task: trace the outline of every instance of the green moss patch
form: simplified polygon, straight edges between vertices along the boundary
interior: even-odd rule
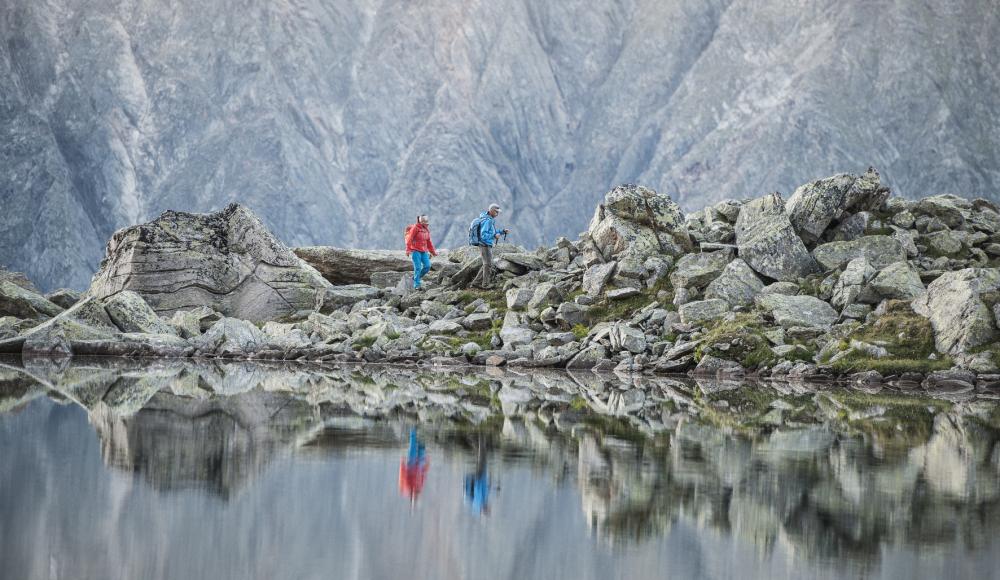
[[[924,373],[952,368],[952,360],[946,356],[939,356],[935,359],[927,358],[935,352],[933,329],[927,319],[913,312],[908,302],[896,300],[889,303],[885,314],[871,323],[862,325],[851,334],[849,338],[882,346],[888,350],[891,356],[878,359],[859,354],[852,354],[833,363],[833,368],[840,373],[847,373],[872,370],[885,374],[896,374],[904,372],[920,372]]]
[[[710,354],[739,362],[746,368],[757,368],[775,363],[776,358],[764,333],[765,323],[759,312],[737,314],[733,320],[722,319],[712,327],[702,336],[700,344],[695,351],[695,359],[700,362],[706,354]],[[714,353],[711,346],[719,343],[731,344],[729,351]]]

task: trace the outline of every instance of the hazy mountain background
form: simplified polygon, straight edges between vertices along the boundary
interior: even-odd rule
[[[468,222],[489,201],[500,201],[518,242],[531,246],[582,230],[598,199],[616,182],[638,182],[670,194],[690,210],[719,199],[790,190],[810,178],[876,165],[897,193],[912,197],[946,192],[1000,198],[1000,4],[995,0],[829,0],[823,1],[569,0],[1,0],[0,16],[0,264],[26,272],[44,288],[87,285],[112,231],[172,209],[208,212],[236,200],[251,206],[287,243],[398,247],[404,226],[419,212],[429,212],[440,247],[464,243]]]

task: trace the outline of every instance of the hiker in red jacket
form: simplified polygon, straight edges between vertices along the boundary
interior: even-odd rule
[[[431,267],[430,256],[438,256],[431,239],[429,229],[429,219],[427,215],[418,215],[416,223],[408,226],[405,232],[406,252],[412,259],[414,267],[414,289],[420,290],[422,277],[430,271]]]

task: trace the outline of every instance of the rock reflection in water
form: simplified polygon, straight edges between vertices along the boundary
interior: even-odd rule
[[[158,491],[200,487],[226,500],[249,486],[283,455],[312,457],[369,450],[402,450],[398,488],[414,502],[427,485],[428,451],[464,462],[464,499],[474,512],[503,520],[491,501],[493,471],[526,464],[558,485],[575,485],[585,523],[602,544],[639,544],[669,535],[675,525],[732,537],[764,558],[777,550],[805,562],[851,561],[861,571],[875,568],[888,547],[918,550],[935,547],[961,554],[988,548],[1000,528],[1000,451],[993,393],[967,393],[957,397],[786,384],[741,384],[607,376],[501,372],[468,374],[464,371],[289,367],[233,363],[189,364],[80,361],[64,367],[29,362],[0,368],[0,411],[17,412],[42,394],[83,406],[99,438],[105,463],[117,470],[136,473]]]

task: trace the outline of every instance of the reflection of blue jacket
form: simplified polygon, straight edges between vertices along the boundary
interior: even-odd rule
[[[466,499],[470,501],[472,508],[478,513],[482,513],[486,511],[488,504],[490,489],[490,482],[488,472],[484,469],[474,475],[467,475],[465,479],[465,489]]]
[[[496,239],[496,227],[494,218],[490,216],[488,212],[484,211],[479,216],[482,220],[480,223],[480,239],[483,245],[490,246],[490,247],[494,246]]]

